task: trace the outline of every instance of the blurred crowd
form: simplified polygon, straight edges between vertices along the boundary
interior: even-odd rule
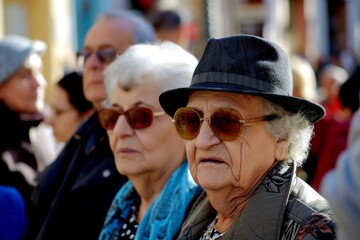
[[[353,116],[359,107],[359,97],[360,83],[359,79],[360,69],[358,63],[355,69],[350,72],[346,70],[344,66],[339,65],[334,62],[330,62],[318,69],[313,68],[309,61],[303,57],[297,56],[293,56],[292,61],[292,66],[294,81],[294,95],[313,101],[317,102],[323,106],[326,111],[326,115],[322,120],[315,124],[315,131],[307,162],[300,168],[298,173],[301,177],[312,185],[316,190],[320,190],[320,185],[323,178],[327,172],[335,167],[337,158],[340,154],[347,146],[348,133],[350,124]],[[355,57],[353,62],[356,63]]]
[[[176,88],[188,87],[198,60],[187,51],[182,32],[180,15],[174,10],[156,11],[146,18],[130,11],[103,13],[87,33],[82,50],[78,56],[83,68],[79,71],[67,72],[51,87],[44,78],[41,57],[46,51],[46,44],[42,41],[16,35],[7,35],[0,39],[0,206],[0,239],[115,239],[128,231],[146,235],[150,239],[156,239],[147,235],[161,232],[162,225],[171,226],[166,233],[172,240],[180,231],[181,225],[192,204],[199,196],[202,189],[189,179],[183,141],[178,138],[170,117],[166,115],[166,123],[157,123],[164,112],[157,100],[162,92]],[[341,156],[352,147],[349,143],[352,128],[359,125],[358,120],[354,119],[359,108],[360,76],[360,64],[354,56],[353,60],[354,67],[350,69],[337,59],[328,60],[316,68],[303,56],[293,54],[290,58],[293,81],[293,96],[318,104],[325,109],[326,114],[321,120],[314,122],[314,129],[306,159],[301,166],[297,166],[296,175],[321,194],[325,184],[327,196],[331,197],[329,183],[324,180],[329,173],[334,174]],[[145,133],[125,147],[116,147],[131,131],[121,124],[122,115],[132,129],[149,129],[150,133]],[[128,152],[136,151],[134,146],[141,146],[146,153],[143,161],[137,169],[125,160],[141,161]],[[141,221],[120,230],[120,224],[132,222],[121,214],[128,211],[135,216],[140,213]],[[153,218],[165,218],[164,214],[178,219],[174,223],[171,219],[152,225]],[[139,47],[155,41],[159,44],[158,49]],[[51,88],[49,99],[45,100],[45,88]],[[119,160],[116,156],[119,151],[126,156]],[[335,207],[335,213],[341,215],[342,210]],[[127,60],[121,61],[123,52]],[[159,88],[151,92],[152,85]],[[150,77],[140,81],[148,73]],[[158,208],[172,210],[162,212]],[[174,204],[168,199],[176,199]],[[135,208],[125,207],[132,204]],[[113,80],[121,75],[120,80]],[[169,84],[166,79],[174,81]]]

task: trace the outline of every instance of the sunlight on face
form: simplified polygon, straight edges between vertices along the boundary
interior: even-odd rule
[[[0,85],[0,98],[12,111],[20,113],[31,114],[39,113],[43,110],[44,106],[45,88],[47,84],[42,72],[42,65],[41,58],[36,54],[31,54],[26,60],[23,66],[18,69],[6,82]]]
[[[233,141],[222,141],[213,134],[207,121],[203,121],[199,134],[194,140],[186,140],[185,143],[190,169],[195,181],[206,190],[215,190],[226,189],[239,191],[244,194],[248,193],[258,184],[268,171],[276,162],[275,157],[276,139],[269,134],[266,128],[265,122],[259,122],[244,126],[239,137]],[[196,92],[191,95],[187,106],[191,107],[203,112],[205,118],[209,118],[213,111],[220,108],[231,108],[237,110],[242,116],[245,119],[260,117],[264,115],[263,111],[264,103],[260,97],[230,93],[214,92]]]
[[[45,121],[53,127],[54,135],[57,141],[62,142],[67,142],[70,138],[75,132],[79,126],[85,118],[85,116],[83,117],[70,102],[68,93],[64,89],[57,85],[55,85],[53,89],[52,93],[50,97],[49,104],[52,110],[52,114],[46,117]]]
[[[102,63],[94,53],[95,52],[101,49],[112,49],[119,54],[123,53],[133,42],[132,34],[132,30],[128,23],[122,20],[115,18],[103,19],[96,22],[87,34],[84,43],[84,49],[89,52],[93,53],[88,59],[85,64],[84,67],[83,77],[84,93],[87,99],[93,103],[95,107],[99,107],[101,103],[106,97],[106,93],[104,85],[104,80],[103,71],[108,64]]]
[[[181,138],[177,134],[170,117],[165,114],[154,118],[152,125],[144,129],[132,129],[122,114],[119,118],[113,130],[108,131],[111,149],[114,153],[116,166],[119,172],[130,177],[135,177],[144,174],[154,174],[154,178],[167,176],[184,160],[184,144]],[[143,83],[129,90],[125,90],[117,87],[114,91],[111,101],[112,107],[125,111],[136,106],[151,108],[154,112],[163,111],[159,103],[158,98],[160,94],[160,90],[151,78],[147,78]]]

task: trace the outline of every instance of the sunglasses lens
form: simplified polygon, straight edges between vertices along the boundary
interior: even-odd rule
[[[102,63],[106,63],[107,64],[112,62],[116,57],[116,52],[112,49],[102,49],[95,52],[89,51],[82,51],[79,55],[83,57],[84,64],[86,62],[93,53],[95,53],[97,57]]]
[[[129,124],[133,129],[143,129],[148,127],[151,126],[153,119],[153,113],[151,109],[142,107],[134,107],[136,108],[129,109],[127,112],[126,117]]]
[[[101,49],[103,50],[98,50],[96,53],[96,54],[99,59],[100,60],[104,63],[111,63],[116,57],[116,52],[114,50],[110,49]]]
[[[87,51],[82,51],[84,52],[81,52],[79,56],[82,56],[83,57],[83,61],[86,62],[92,53]]]
[[[101,124],[103,128],[110,130],[112,130],[116,124],[117,120],[119,115],[117,111],[112,109],[100,109],[98,112],[98,116]]]
[[[142,107],[135,107],[124,112],[118,111],[114,109],[109,108],[105,108],[98,110],[98,116],[102,127],[108,130],[113,130],[120,115],[125,115],[127,121],[130,126],[134,129],[143,129],[148,127],[151,126],[153,119],[153,112],[151,109]]]
[[[175,126],[180,137],[184,139],[189,140],[194,139],[198,134],[200,129],[201,123],[200,117],[199,113],[195,110],[191,108],[184,107],[179,109],[175,112],[174,118]]]
[[[239,136],[241,129],[242,124],[240,123],[241,115],[236,111],[232,109],[225,109],[216,110],[211,116],[210,121],[210,125],[213,132],[216,136],[222,140],[227,141],[231,141],[235,139]],[[194,139],[198,134],[200,130],[201,124],[201,117],[199,113],[194,109],[186,107],[178,109],[174,115],[174,120],[177,131],[181,138],[188,140]]]
[[[231,141],[237,138],[240,133],[242,124],[239,122],[241,118],[240,114],[236,111],[232,109],[230,109],[224,108],[226,109],[221,109],[214,112],[211,116],[210,123],[211,121],[211,128],[215,135],[216,135],[221,139],[225,141]]]

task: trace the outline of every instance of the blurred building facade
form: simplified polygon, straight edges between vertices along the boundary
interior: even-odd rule
[[[0,36],[7,34],[20,34],[32,38],[44,40],[48,45],[48,50],[44,57],[44,68],[45,76],[50,83],[56,80],[66,71],[76,66],[76,54],[82,47],[82,43],[86,32],[95,19],[97,14],[105,9],[124,8],[133,9],[143,12],[146,17],[156,9],[174,9],[182,16],[184,32],[188,41],[183,45],[197,56],[201,55],[208,38],[213,37],[220,37],[243,33],[254,34],[276,42],[287,50],[289,54],[301,54],[310,60],[315,68],[326,61],[338,61],[347,68],[351,68],[352,62],[350,56],[356,54],[360,55],[360,0],[220,0],[91,0],[0,0]]]
[[[222,1],[212,0],[207,1],[208,28],[212,37],[217,37],[241,33],[246,33],[258,35],[278,43],[291,54],[299,54],[309,59],[315,68],[325,62],[331,61],[344,66],[351,71],[353,66],[351,66],[351,56],[357,54],[360,60],[360,1],[358,0],[284,0],[224,0]],[[224,13],[227,15],[230,17],[224,17]]]

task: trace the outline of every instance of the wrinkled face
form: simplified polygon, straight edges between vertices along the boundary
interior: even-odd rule
[[[42,111],[44,107],[44,93],[46,85],[46,81],[42,73],[42,67],[41,60],[39,56],[33,53],[30,58],[29,62],[26,67],[24,66],[19,69],[4,83],[0,87],[0,100],[4,102],[11,110],[15,112],[29,114],[33,114],[38,113]]]
[[[185,156],[183,140],[177,134],[170,117],[164,113],[164,114],[153,118],[153,122],[149,127],[142,129],[133,129],[127,121],[123,114],[119,117],[113,130],[108,130],[109,139],[111,148],[114,154],[116,166],[119,172],[131,178],[150,174],[153,180],[169,176],[174,169],[181,164]],[[120,110],[125,111],[137,106],[149,108],[155,112],[163,112],[158,99],[160,94],[160,90],[153,80],[147,77],[143,83],[127,91],[121,88],[116,88],[111,99],[111,107]]]
[[[85,113],[81,114],[72,106],[69,100],[69,97],[67,93],[64,89],[57,85],[55,85],[49,100],[49,104],[52,110],[52,114],[46,117],[45,121],[52,126],[54,135],[57,141],[64,142],[70,139],[70,138],[75,132],[79,126],[90,114]]]
[[[99,107],[102,101],[107,97],[104,85],[104,80],[103,71],[110,62],[103,62],[95,53],[100,50],[113,51],[118,54],[123,53],[129,45],[133,43],[132,32],[132,27],[127,23],[118,19],[111,19],[104,19],[97,21],[91,29],[90,29],[85,38],[83,52],[92,53],[84,63],[83,82],[84,93],[86,98],[93,103],[95,107]]]
[[[191,172],[196,182],[206,190],[235,189],[245,195],[251,192],[253,188],[257,186],[266,174],[277,161],[283,159],[282,147],[274,137],[269,134],[264,121],[249,124],[243,127],[241,133],[238,138],[232,141],[223,141],[214,135],[209,125],[208,121],[204,120],[202,124],[198,135],[193,140],[185,140],[185,145]],[[196,92],[191,95],[187,106],[203,112],[204,118],[208,119],[213,111],[223,108],[231,108],[239,112],[243,119],[255,118],[264,116],[263,108],[264,104],[261,98],[254,96],[229,93],[211,92]]]

